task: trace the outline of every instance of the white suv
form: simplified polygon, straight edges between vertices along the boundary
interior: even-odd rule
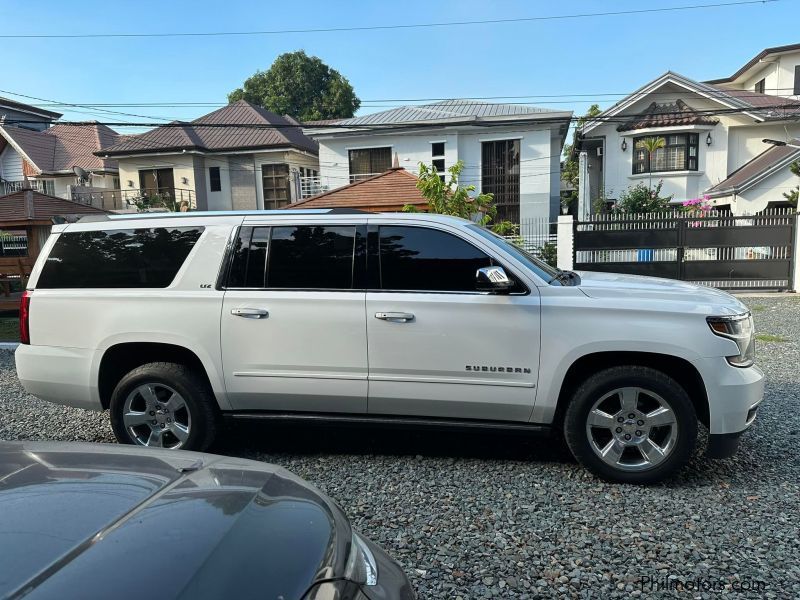
[[[724,292],[676,281],[599,273],[558,272],[487,230],[461,219],[425,214],[372,214],[337,209],[252,212],[101,216],[55,226],[32,273],[21,307],[22,343],[15,354],[19,377],[27,391],[48,401],[95,410],[109,409],[114,432],[122,443],[203,450],[211,444],[222,416],[290,420],[387,422],[416,425],[562,430],[575,457],[593,472],[612,481],[645,482],[660,480],[686,463],[695,445],[698,419],[710,429],[708,455],[719,458],[735,453],[741,433],[753,422],[763,391],[763,373],[755,366],[752,318],[743,304]]]

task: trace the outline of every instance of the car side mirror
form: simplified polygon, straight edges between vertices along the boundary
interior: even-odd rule
[[[476,273],[476,287],[478,291],[489,292],[503,292],[508,291],[513,287],[513,283],[502,267],[496,266],[479,268]]]

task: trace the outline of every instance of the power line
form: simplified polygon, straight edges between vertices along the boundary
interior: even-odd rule
[[[393,30],[501,24],[535,22],[642,14],[673,12],[771,3],[779,0],[742,0],[740,1],[628,10],[527,17],[479,20],[401,24],[318,28],[248,31],[179,32],[156,33],[152,32],[57,34],[1,34],[0,39],[85,39],[108,38],[148,38],[193,37],[256,36],[270,35],[347,32]]]

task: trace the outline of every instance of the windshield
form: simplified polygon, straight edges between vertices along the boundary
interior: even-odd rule
[[[500,248],[514,257],[525,265],[538,276],[546,282],[551,282],[552,284],[562,285],[559,280],[552,281],[555,276],[559,273],[558,269],[554,268],[535,256],[510,242],[497,234],[483,227],[472,224],[467,226],[474,232],[478,234],[492,244]]]

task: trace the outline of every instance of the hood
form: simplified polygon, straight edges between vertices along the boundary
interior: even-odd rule
[[[619,298],[641,300],[659,300],[690,303],[711,314],[727,315],[740,314],[749,311],[744,304],[729,293],[713,288],[682,281],[669,279],[612,273],[588,271],[578,271],[581,281],[579,289],[590,298],[605,299]]]
[[[153,450],[111,445],[33,443],[0,443],[0,548],[15,548],[0,561],[0,597],[21,593],[30,599],[62,597],[65,589],[80,598],[107,598],[112,589],[114,598],[139,598],[145,588],[149,598],[299,598],[315,581],[343,573],[352,533],[347,519],[332,501],[291,473],[274,465],[197,453]]]

